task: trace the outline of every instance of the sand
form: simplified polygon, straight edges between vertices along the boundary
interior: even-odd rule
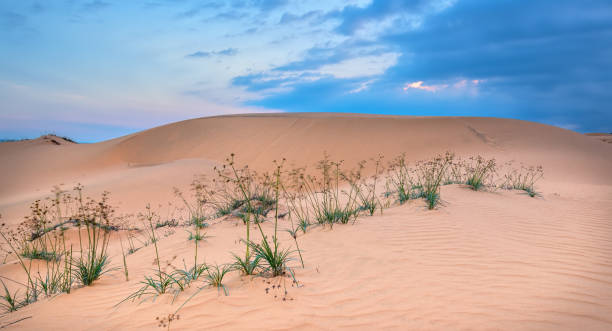
[[[233,151],[240,162],[260,171],[271,169],[273,159],[286,158],[290,165],[312,167],[325,151],[348,165],[382,154],[386,161],[403,152],[413,162],[450,150],[463,157],[477,154],[497,158],[499,164],[511,160],[544,167],[545,176],[536,186],[541,195],[533,199],[518,191],[475,192],[456,184],[442,187],[442,205],[430,212],[420,200],[386,209],[382,215],[360,217],[354,225],[337,225],[333,229],[317,227],[299,238],[306,266],[302,269],[297,260],[292,262],[300,288],[292,287],[286,280],[243,277],[233,272],[226,279],[229,297],[207,287],[194,296],[180,311],[181,319],[172,323],[172,329],[374,329],[569,329],[608,330],[612,328],[612,145],[578,133],[546,125],[509,119],[450,117],[411,117],[339,114],[272,114],[213,117],[178,122],[96,144],[51,143],[48,139],[0,143],[0,212],[8,226],[16,226],[27,213],[30,201],[47,196],[54,184],[69,188],[77,182],[84,184],[88,195],[96,196],[108,189],[119,213],[132,214],[143,210],[146,203],[165,206],[178,203],[171,187],[187,188],[195,173],[209,173]],[[153,301],[116,304],[138,288],[143,276],[152,274],[154,251],[150,245],[127,257],[131,281],[126,282],[120,269],[110,272],[92,287],[74,289],[72,293],[45,299],[0,318],[0,324],[19,329],[150,329],[158,327],[155,318],[175,311],[196,289],[185,291],[172,303],[172,296],[162,296]],[[219,219],[206,231],[210,237],[200,246],[203,259],[209,263],[230,263],[231,253],[243,251],[244,227],[240,221]],[[186,228],[177,228],[160,242],[161,260],[177,266],[193,258],[193,243],[187,240]],[[19,278],[19,271],[14,261],[0,266],[0,276]],[[110,242],[113,266],[122,265],[118,240]],[[292,244],[289,234],[281,234],[284,245]],[[289,228],[288,221],[281,221],[280,228]],[[270,287],[281,282],[281,290]]]

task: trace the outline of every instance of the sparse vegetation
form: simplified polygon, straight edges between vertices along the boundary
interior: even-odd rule
[[[474,191],[480,190],[483,186],[487,185],[487,183],[495,172],[496,168],[496,163],[495,159],[486,159],[480,156],[471,157],[465,167],[466,171],[467,179],[466,184],[470,186]]]
[[[86,286],[90,285],[103,274],[109,271],[109,260],[107,251],[109,243],[112,214],[114,211],[108,203],[108,192],[104,192],[100,201],[89,200],[85,201],[82,196],[82,186],[78,185],[75,189],[77,194],[79,229],[79,240],[81,248],[80,255],[74,260],[75,272],[75,276],[82,284]],[[83,240],[81,237],[81,228],[84,224],[87,236],[86,248],[83,248]],[[100,224],[105,226],[98,226]]]
[[[113,208],[109,204],[108,192],[104,192],[100,200],[83,197],[81,185],[76,185],[73,195],[56,187],[53,191],[53,197],[44,201],[36,200],[31,206],[31,214],[14,230],[1,229],[0,234],[4,242],[8,254],[16,257],[27,278],[26,284],[18,283],[25,291],[4,292],[9,307],[15,309],[37,301],[40,295],[48,297],[60,293],[70,293],[75,281],[85,286],[90,285],[102,275],[110,270],[107,249],[109,244],[110,232],[117,228],[114,224]],[[64,235],[69,226],[75,226],[78,233],[79,249],[76,253],[72,245],[68,246]],[[36,270],[32,270],[32,259],[44,260],[44,266],[38,265]],[[23,293],[23,297],[17,298],[17,293]],[[27,264],[24,258],[30,260]]]
[[[504,181],[501,185],[501,188],[522,190],[526,192],[530,197],[534,197],[538,195],[535,189],[535,183],[543,177],[543,170],[542,166],[526,166],[521,164],[519,169],[512,168],[504,176]],[[512,161],[507,164],[510,168],[512,165]]]
[[[387,176],[387,191],[386,196],[390,196],[394,194],[397,196],[397,201],[401,204],[403,204],[409,200],[418,198],[422,196],[422,193],[413,178],[413,170],[408,167],[405,154],[402,154],[395,158],[389,165]]]
[[[359,204],[359,210],[367,212],[371,217],[378,208],[382,214],[383,206],[377,194],[377,186],[380,175],[382,171],[382,162],[383,156],[379,155],[376,159],[371,159],[374,165],[374,173],[371,177],[371,180],[362,176],[362,172],[367,161],[363,161],[358,164],[358,169],[354,171],[347,177],[350,184],[354,187]]]
[[[416,169],[418,185],[417,188],[422,192],[421,195],[426,201],[429,209],[434,209],[438,204],[440,200],[440,186],[448,168],[454,158],[454,154],[447,152],[443,155],[437,155],[432,160],[417,162]]]
[[[251,189],[254,187],[253,183],[255,176],[247,167],[237,169],[234,158],[236,156],[232,153],[221,169],[215,168],[219,177],[223,182],[231,185],[232,192],[239,192],[247,206],[247,212],[243,218],[246,228],[246,240],[245,258],[243,259],[234,254],[235,260],[235,267],[239,268],[243,274],[248,275],[254,274],[255,270],[258,266],[259,258],[252,259],[250,252],[250,238],[251,216],[254,216],[256,224],[260,224],[256,221],[260,214],[254,214],[250,212],[253,208],[250,197],[254,195]],[[239,201],[233,197],[234,201]]]
[[[358,188],[354,185],[350,185],[350,181],[355,181],[360,175],[359,170],[350,174],[345,173],[342,168],[342,161],[335,162],[331,160],[326,153],[323,159],[318,163],[317,168],[321,174],[320,178],[305,174],[303,169],[299,169],[291,173],[294,182],[293,187],[297,188],[297,195],[302,201],[294,201],[290,206],[290,211],[299,217],[302,217],[309,214],[304,213],[302,209],[308,209],[316,222],[320,225],[346,224],[357,219],[360,209],[358,203]],[[344,190],[342,186],[348,186],[348,190]],[[304,223],[304,217],[299,221]]]
[[[382,156],[372,159],[370,163],[362,162],[352,171],[346,170],[342,161],[334,161],[326,154],[316,167],[319,176],[309,174],[304,167],[284,172],[284,161],[275,162],[274,173],[260,175],[246,167],[238,167],[233,153],[221,168],[216,168],[216,177],[209,183],[202,177],[196,177],[191,188],[192,196],[187,196],[175,188],[175,193],[185,206],[178,217],[162,217],[148,205],[138,218],[144,227],[127,229],[126,248],[120,238],[123,272],[125,280],[129,280],[127,257],[138,250],[133,241],[141,239],[144,246],[152,244],[155,251],[154,273],[140,282],[140,288],[122,301],[134,300],[146,296],[156,297],[168,293],[178,294],[193,284],[215,287],[229,295],[224,279],[231,272],[238,269],[242,274],[264,277],[294,276],[291,261],[298,255],[303,268],[304,260],[297,240],[314,226],[331,226],[355,222],[360,215],[373,215],[392,203],[403,204],[410,200],[424,198],[429,209],[434,209],[440,203],[440,186],[446,184],[466,184],[476,191],[493,184],[497,161],[479,156],[462,161],[448,152],[430,160],[417,162],[410,168],[403,154],[392,161],[387,169],[386,196],[394,198],[382,201],[378,192],[380,181],[384,182]],[[0,306],[9,313],[37,300],[40,296],[48,297],[60,293],[69,293],[75,284],[90,286],[107,272],[120,268],[111,268],[108,251],[112,232],[119,229],[106,191],[98,200],[83,197],[83,186],[77,185],[71,195],[56,187],[52,199],[34,201],[31,207],[31,213],[15,232],[3,229],[0,233],[9,256],[17,258],[28,279],[23,284],[1,278]],[[206,228],[217,221],[219,216],[232,220],[242,219],[245,225],[244,254],[234,254],[234,263],[210,265],[199,261],[200,246],[207,237]],[[176,227],[187,228],[188,238],[194,245],[193,266],[183,260],[183,269],[162,267],[158,241],[162,232],[173,232]],[[535,184],[543,175],[542,167],[524,167],[504,174],[503,188],[522,190],[535,197]],[[288,215],[287,226],[280,224],[282,233],[288,232],[296,246],[284,246],[278,235],[279,220]],[[76,227],[79,242],[72,244],[66,239],[65,232]],[[32,269],[32,260],[39,260],[39,269]],[[371,176],[364,175],[369,164],[373,172]],[[251,235],[254,228],[257,240]]]
[[[141,288],[136,291],[120,302],[119,304],[129,300],[139,299],[144,296],[151,296],[155,297],[167,293],[174,285],[178,286],[180,290],[184,290],[184,285],[175,277],[175,273],[169,273],[161,269],[161,265],[157,239],[154,225],[159,218],[159,215],[151,209],[150,205],[146,205],[146,212],[140,214],[139,217],[143,222],[148,224],[148,231],[150,231],[150,237],[155,249],[155,258],[154,263],[157,267],[154,276],[145,276],[145,280],[140,282],[142,284]]]

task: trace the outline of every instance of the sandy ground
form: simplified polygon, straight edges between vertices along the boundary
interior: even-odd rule
[[[497,158],[499,163],[511,160],[544,167],[545,176],[536,186],[541,195],[533,199],[517,191],[474,192],[460,184],[442,187],[442,206],[430,212],[421,200],[385,209],[382,215],[360,217],[355,224],[325,228],[316,227],[298,238],[306,266],[302,269],[297,260],[292,262],[300,287],[292,286],[291,278],[248,278],[232,272],[226,279],[229,297],[207,287],[199,292],[180,310],[180,320],[171,323],[172,329],[222,328],[227,329],[443,329],[612,330],[612,144],[559,128],[518,120],[479,118],[435,118],[323,114],[278,114],[205,118],[175,123],[97,144],[54,143],[44,139],[0,144],[0,212],[8,226],[16,226],[27,213],[30,201],[48,195],[53,185],[63,184],[67,189],[79,181],[93,197],[108,189],[119,212],[129,214],[144,210],[144,205],[178,203],[171,187],[187,188],[195,173],[209,173],[233,151],[240,162],[258,170],[269,170],[274,159],[286,158],[291,165],[311,167],[325,152],[350,164],[381,154],[388,160],[402,152],[415,161],[449,150],[463,156],[478,154]],[[43,300],[0,318],[0,324],[19,329],[150,329],[158,327],[155,318],[175,311],[197,288],[190,289],[173,300],[171,295],[162,296],[153,301],[116,304],[138,288],[143,276],[152,274],[154,251],[150,245],[127,257],[131,280],[126,282],[120,269],[109,273],[93,286]],[[243,251],[244,226],[238,220],[218,220],[206,231],[210,237],[200,246],[202,259],[210,263],[230,263],[231,253]],[[193,242],[188,241],[186,229],[178,227],[160,241],[160,253],[165,265],[178,266],[193,258]],[[19,278],[18,265],[10,261],[0,267],[0,276]],[[111,241],[111,259],[116,267],[122,262],[117,239]],[[293,243],[287,233],[281,235],[284,245]],[[282,220],[279,227],[289,228],[288,221]]]

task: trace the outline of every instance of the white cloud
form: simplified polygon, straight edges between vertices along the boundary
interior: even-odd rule
[[[466,93],[476,94],[478,91],[478,86],[485,80],[475,79],[459,79],[461,80],[450,81],[439,84],[427,84],[423,81],[419,81],[409,82],[405,83],[402,88],[404,91],[408,91],[412,89],[421,90],[434,93],[435,92],[439,92],[444,90],[457,93],[457,92]]]
[[[402,55],[399,53],[392,52],[379,55],[361,57],[349,59],[338,63],[325,65],[311,72],[323,75],[330,75],[336,78],[350,78],[367,77],[381,75],[389,68],[395,65],[399,56]]]

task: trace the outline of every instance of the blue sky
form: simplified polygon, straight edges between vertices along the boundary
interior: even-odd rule
[[[269,0],[157,0],[135,1],[89,0],[1,0],[0,5],[0,138],[22,138],[52,131],[82,141],[99,141],[166,123],[196,117],[245,112],[296,111],[303,112],[320,111],[418,115],[485,116],[516,118],[541,122],[583,132],[612,131],[612,2],[601,0],[566,1],[450,0],[327,0],[323,1]]]

